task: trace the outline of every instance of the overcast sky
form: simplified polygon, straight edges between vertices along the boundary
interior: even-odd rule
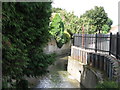
[[[65,9],[69,12],[74,11],[75,15],[79,16],[84,13],[85,13],[86,10],[91,10],[89,9],[94,8],[94,6],[103,6],[105,10],[105,12],[109,15],[107,16],[113,20],[113,25],[112,26],[118,25],[118,3],[120,0],[53,0],[53,2],[52,6],[54,7],[58,7],[64,9]]]

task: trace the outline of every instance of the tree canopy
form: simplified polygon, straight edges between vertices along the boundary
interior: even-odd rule
[[[70,34],[71,36],[75,33],[78,33],[80,28],[79,18],[80,19],[77,15],[76,17],[73,12],[67,12],[66,10],[59,8],[52,8],[52,12],[55,13],[60,13],[62,20],[64,24],[64,30]]]
[[[82,25],[83,23],[85,26],[83,27],[88,28],[92,27],[90,26],[95,26],[93,28],[93,32],[97,32],[98,31],[102,33],[106,32],[104,31],[108,32],[110,29],[112,24],[112,20],[109,18],[108,18],[107,14],[104,9],[105,8],[101,7],[95,6],[95,8],[87,11],[82,15],[80,17],[83,21]],[[87,20],[84,20],[84,18],[87,18]],[[87,25],[88,27],[86,27]]]
[[[67,31],[71,36],[75,33],[82,33],[82,27],[84,26],[85,33],[89,34],[93,34],[98,32],[98,31],[102,33],[108,33],[110,29],[112,24],[112,20],[108,17],[106,12],[105,11],[103,7],[101,7],[95,6],[94,9],[89,10],[84,13],[84,14],[79,17],[74,15],[74,13],[68,12],[67,11],[60,8],[52,8],[52,12],[56,13],[60,13],[61,16],[64,24],[64,28],[66,32]]]

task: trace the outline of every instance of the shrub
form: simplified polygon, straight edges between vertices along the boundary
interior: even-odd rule
[[[5,87],[7,87],[7,86],[6,82],[10,84],[8,87],[12,87],[12,80],[21,81],[22,80],[24,75],[33,76],[37,76],[43,74],[44,71],[45,73],[45,69],[52,60],[47,58],[52,57],[49,55],[45,55],[42,50],[44,45],[47,43],[50,35],[48,31],[49,25],[50,20],[49,19],[51,15],[51,2],[27,2],[3,2],[2,5],[2,30],[3,28],[2,35],[2,46],[3,54],[2,58],[3,70],[3,82],[5,82]]]
[[[113,81],[104,81],[103,83],[99,83],[96,87],[97,88],[119,88],[118,83],[117,83]]]

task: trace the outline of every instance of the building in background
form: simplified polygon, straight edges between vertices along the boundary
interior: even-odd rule
[[[119,26],[118,25],[116,26],[111,27],[110,32],[110,33],[115,34],[119,31],[120,32],[118,29],[119,29]]]

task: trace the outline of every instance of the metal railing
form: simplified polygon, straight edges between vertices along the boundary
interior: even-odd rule
[[[93,50],[96,52],[101,52],[106,54],[113,55],[118,59],[120,59],[120,36],[118,32],[116,35],[114,35],[111,33],[109,34],[83,34],[85,35],[79,34],[74,34],[73,39],[73,46],[81,47],[81,48]]]

